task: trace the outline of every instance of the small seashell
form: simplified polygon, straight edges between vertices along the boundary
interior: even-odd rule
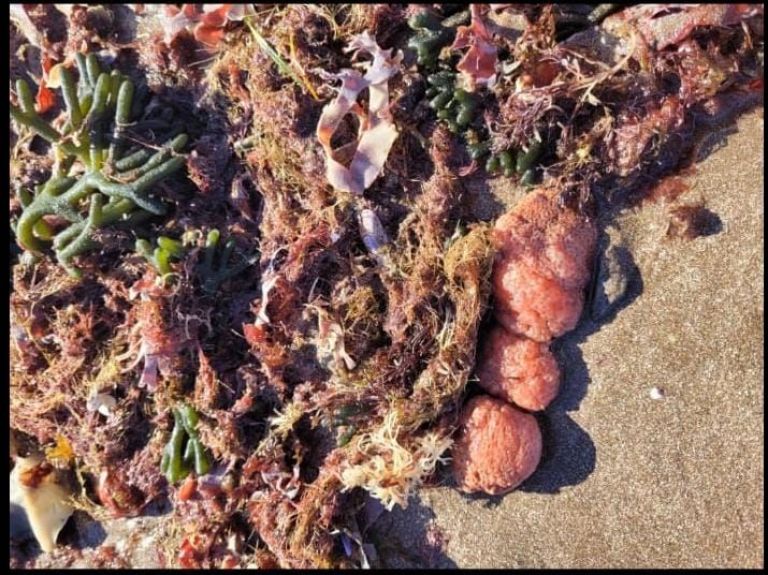
[[[359,223],[361,236],[366,247],[371,253],[375,253],[381,248],[388,243],[388,237],[378,217],[374,211],[366,208],[361,211],[359,215]]]
[[[665,394],[663,389],[656,387],[652,387],[649,394],[652,400],[662,400],[665,398]]]
[[[104,393],[98,393],[89,397],[86,406],[87,410],[93,412],[94,410],[108,418],[111,414],[111,410],[118,404],[115,398],[108,394]]]

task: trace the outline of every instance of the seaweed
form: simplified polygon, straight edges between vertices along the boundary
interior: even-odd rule
[[[178,154],[187,143],[186,134],[177,136],[153,153],[144,147],[124,156],[124,129],[131,124],[134,83],[116,71],[109,73],[102,71],[95,55],[76,54],[80,77],[77,87],[70,72],[63,66],[58,68],[67,115],[67,120],[61,132],[43,120],[35,109],[31,90],[25,79],[18,79],[16,86],[18,104],[10,107],[11,117],[19,124],[27,127],[51,144],[56,162],[54,172],[45,184],[37,187],[33,196],[27,190],[19,193],[23,209],[16,227],[18,243],[25,250],[40,253],[51,243],[58,261],[71,275],[78,277],[82,274],[72,263],[74,257],[97,248],[99,230],[111,224],[129,228],[151,215],[163,215],[166,210],[162,203],[148,196],[147,192],[159,182],[183,168],[186,160]],[[47,216],[55,216],[69,223],[63,230],[55,231]],[[84,173],[78,173],[76,161],[84,167]],[[87,215],[80,214],[86,204]]]
[[[416,32],[408,41],[408,47],[416,51],[418,64],[428,69],[433,68],[437,65],[440,50],[452,43],[456,33],[456,27],[465,23],[469,18],[469,11],[463,11],[443,19],[435,12],[428,8],[420,8],[409,17],[408,26]]]
[[[205,475],[210,470],[211,464],[206,449],[201,442],[197,432],[198,414],[196,410],[187,404],[183,404],[173,409],[174,425],[169,442],[164,448],[160,466],[160,470],[166,477],[169,483],[173,484],[184,478],[193,470],[198,476]]]
[[[199,271],[202,281],[202,289],[209,294],[215,294],[222,283],[238,275],[256,261],[255,257],[245,258],[235,264],[231,264],[230,260],[236,245],[233,238],[229,238],[222,249],[218,249],[220,238],[220,232],[214,228],[207,235],[204,250],[203,260],[199,267]],[[218,258],[218,265],[213,264]]]
[[[152,245],[148,240],[142,239],[137,240],[135,245],[136,251],[147,259],[155,268],[161,276],[165,277],[173,273],[170,262],[171,259],[178,259],[183,256],[184,250],[182,242],[165,236],[158,236],[156,241],[157,247],[153,250]]]
[[[426,96],[430,98],[429,106],[435,110],[438,118],[445,121],[452,133],[457,133],[462,129],[467,128],[475,117],[476,109],[478,105],[477,96],[463,89],[456,86],[455,75],[444,70],[428,76],[427,81],[430,86],[426,92]]]

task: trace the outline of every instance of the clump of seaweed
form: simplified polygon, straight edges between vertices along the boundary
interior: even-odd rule
[[[528,149],[522,149],[516,153],[514,149],[508,149],[496,154],[491,154],[487,160],[485,166],[487,173],[492,174],[501,171],[506,177],[510,177],[516,174],[520,177],[521,184],[528,186],[534,184],[535,174],[535,168],[534,164],[541,154],[543,147],[543,142],[534,138],[529,144]]]
[[[256,261],[254,257],[242,259],[239,263],[231,264],[230,260],[235,249],[235,238],[229,238],[222,249],[218,250],[221,233],[215,228],[207,234],[204,250],[203,260],[199,269],[202,280],[202,289],[209,294],[215,294],[222,283],[236,276]],[[218,264],[213,263],[218,259]]]
[[[428,8],[418,9],[418,10],[409,17],[408,22],[409,27],[416,32],[408,41],[408,47],[416,51],[418,64],[426,68],[434,68],[437,64],[441,49],[452,43],[456,33],[456,27],[466,23],[469,18],[469,11],[462,11],[443,19],[434,11]]]
[[[184,478],[193,470],[199,476],[204,475],[209,471],[211,464],[205,448],[201,442],[197,429],[199,415],[194,408],[186,404],[182,405],[173,409],[174,425],[170,440],[163,451],[160,467],[161,471],[172,484]]]
[[[487,123],[479,121],[484,110],[492,109],[492,104],[487,101],[494,94],[488,91],[485,95],[478,91],[485,86],[491,87],[495,80],[496,49],[491,42],[491,34],[477,8],[472,7],[472,25],[460,25],[458,36],[452,26],[468,23],[470,11],[461,12],[441,23],[437,15],[431,9],[421,9],[412,15],[408,22],[412,29],[420,30],[409,41],[409,46],[416,49],[419,56],[417,63],[427,71],[434,70],[426,76],[428,87],[424,95],[429,99],[429,107],[435,111],[438,120],[444,122],[453,134],[462,134],[468,153],[473,164],[485,160],[484,166],[488,174],[502,174],[506,177],[518,176],[523,185],[531,186],[536,178],[536,163],[541,155],[544,146],[540,136],[533,137],[516,151],[515,147],[497,145],[489,132]],[[453,41],[456,36],[452,49],[471,47],[458,64],[446,56],[438,63],[438,55],[443,42]],[[451,27],[444,27],[446,21],[450,21]],[[460,79],[457,70],[462,74]]]
[[[164,278],[173,273],[171,265],[171,259],[178,259],[182,257],[184,253],[184,248],[182,242],[165,236],[158,236],[156,241],[157,245],[153,251],[151,242],[144,239],[138,239],[135,246],[137,253],[145,257],[155,268],[160,275]]]
[[[18,242],[26,250],[41,253],[50,242],[60,264],[75,277],[82,273],[73,264],[73,258],[98,247],[98,231],[108,225],[131,226],[151,215],[161,215],[166,212],[162,203],[148,196],[149,190],[159,182],[181,169],[186,161],[178,154],[188,141],[186,135],[178,135],[153,153],[142,147],[126,155],[125,129],[131,125],[134,83],[117,71],[110,72],[102,71],[96,56],[78,54],[76,58],[80,76],[77,86],[67,67],[58,68],[67,117],[61,132],[47,123],[36,112],[31,89],[23,78],[16,83],[18,105],[10,105],[11,117],[19,124],[27,127],[51,144],[56,161],[52,177],[32,194],[25,190],[19,194],[23,210],[16,227]],[[65,228],[57,231],[51,219],[67,222]],[[81,213],[87,204],[87,216]]]
[[[441,71],[427,77],[427,81],[430,86],[426,92],[426,96],[430,98],[429,106],[435,111],[438,118],[446,121],[449,129],[452,133],[457,133],[462,129],[468,127],[473,120],[478,103],[476,95],[456,86],[456,75],[448,71]]]

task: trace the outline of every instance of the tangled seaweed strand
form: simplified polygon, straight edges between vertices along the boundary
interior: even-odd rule
[[[34,196],[26,191],[20,194],[23,210],[16,228],[19,245],[27,250],[40,254],[51,241],[59,263],[73,276],[80,277],[81,272],[72,265],[73,258],[98,246],[95,236],[98,229],[115,223],[134,224],[150,215],[162,215],[166,211],[161,202],[148,198],[146,192],[155,184],[183,167],[186,160],[178,154],[188,141],[185,134],[178,135],[154,153],[141,149],[119,160],[124,144],[124,130],[131,123],[134,88],[133,83],[117,71],[110,73],[101,71],[95,55],[76,57],[80,76],[78,87],[67,68],[60,68],[61,88],[68,117],[61,133],[43,120],[35,111],[32,90],[22,78],[16,84],[19,105],[10,105],[11,117],[18,123],[27,127],[52,144],[57,163],[51,178],[43,185],[37,187]],[[55,234],[45,216],[57,216],[69,222],[69,226]],[[72,168],[77,159],[85,168],[85,173],[75,176]],[[88,216],[81,216],[80,207],[88,201]],[[110,120],[115,126],[108,136]]]
[[[198,476],[207,474],[211,464],[205,449],[199,438],[197,431],[198,413],[194,408],[183,403],[180,407],[173,409],[174,425],[170,440],[164,449],[161,461],[161,471],[166,477],[169,483],[174,483],[184,478],[193,470]],[[185,448],[185,439],[187,439]]]
[[[218,267],[214,269],[214,259],[220,239],[220,232],[215,229],[208,233],[204,250],[204,260],[200,267],[200,271],[202,278],[202,286],[204,291],[209,294],[215,293],[218,289],[221,283],[235,276],[257,261],[255,257],[246,259],[237,264],[229,266],[229,261],[235,246],[235,242],[232,237],[227,241],[220,253]]]

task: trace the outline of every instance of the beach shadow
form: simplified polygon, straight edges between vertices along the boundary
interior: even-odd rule
[[[372,543],[375,547],[377,556],[371,562],[373,568],[400,569],[454,569],[459,567],[446,553],[448,539],[439,529],[435,521],[435,513],[416,496],[410,499],[407,510],[397,507],[392,511],[382,513],[368,528],[364,533],[364,541]]]
[[[519,489],[524,492],[547,493],[557,493],[564,487],[576,485],[584,481],[595,469],[597,454],[596,448],[588,433],[571,418],[569,413],[578,410],[591,382],[591,377],[580,346],[593,334],[612,322],[621,311],[637,299],[643,291],[642,277],[630,251],[623,246],[612,244],[604,227],[599,234],[593,283],[588,291],[581,322],[576,329],[556,340],[551,347],[562,370],[562,381],[559,394],[545,411],[537,415],[542,433],[543,449],[541,463],[535,472]]]
[[[543,447],[542,458],[534,474],[522,484],[519,490],[524,492],[557,494],[564,487],[576,485],[584,481],[594,471],[596,463],[596,448],[588,433],[575,422],[566,412],[556,411],[548,411],[538,417],[542,434]]]
[[[476,493],[470,494],[461,493],[462,498],[468,501],[478,501],[482,502],[482,506],[487,509],[492,509],[498,507],[503,501],[506,494],[496,495],[492,495],[480,492]],[[455,482],[450,485],[456,487]]]
[[[70,519],[62,530],[57,542],[61,545],[70,546],[77,549],[94,549],[100,546],[107,539],[107,533],[101,523],[85,512],[79,510],[74,512]]]
[[[689,158],[689,163],[698,163],[703,161],[713,153],[725,147],[728,141],[728,137],[739,132],[735,124],[731,124],[714,131],[709,130],[698,137]]]

